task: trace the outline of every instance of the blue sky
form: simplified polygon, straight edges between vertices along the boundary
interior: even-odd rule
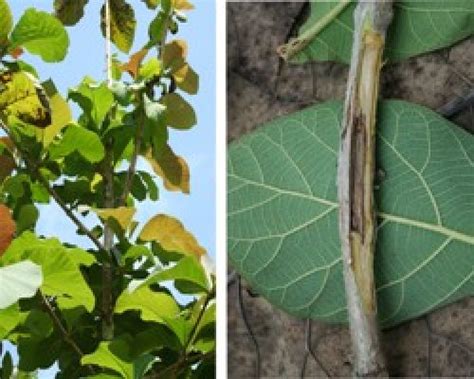
[[[189,131],[170,130],[170,145],[177,154],[185,158],[191,169],[191,194],[171,193],[162,188],[160,179],[156,179],[160,186],[160,200],[156,203],[138,203],[137,220],[144,222],[157,213],[165,213],[179,218],[188,230],[194,234],[205,249],[214,257],[216,241],[215,234],[215,198],[216,194],[215,161],[215,124],[216,85],[215,72],[216,53],[215,44],[215,5],[213,0],[191,0],[196,7],[193,11],[188,12],[188,22],[182,25],[176,38],[188,40],[189,53],[188,60],[200,77],[200,90],[196,96],[185,96],[197,112],[198,124]],[[99,9],[104,1],[90,0],[86,8],[85,16],[78,25],[68,29],[70,40],[69,54],[62,63],[46,64],[35,57],[26,54],[21,58],[35,66],[42,80],[46,80],[51,77],[61,93],[65,96],[69,87],[76,86],[86,74],[97,80],[104,80],[106,76],[104,55],[105,45],[99,29]],[[56,206],[42,207],[42,214],[38,223],[37,232],[47,236],[58,236],[63,240],[87,247],[91,246],[86,239],[79,239],[75,234],[75,227],[67,220]],[[132,53],[138,50],[146,41],[148,25],[155,13],[147,9],[142,1],[129,0],[134,7],[138,23]],[[9,4],[17,21],[25,9],[31,7],[51,12],[53,0],[9,0]],[[41,373],[40,378],[54,378],[53,370],[49,370]],[[147,168],[147,164],[140,164],[138,168]],[[119,58],[125,61],[125,56],[119,54]]]

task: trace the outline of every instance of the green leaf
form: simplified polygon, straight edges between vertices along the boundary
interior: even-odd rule
[[[55,0],[54,3],[55,15],[63,24],[68,26],[72,26],[76,24],[80,21],[84,14],[84,9],[88,2],[88,0]]]
[[[0,309],[4,309],[9,307],[21,298],[28,298],[34,296],[36,292],[43,282],[43,277],[41,267],[29,260],[26,260],[21,262],[8,265],[4,267],[0,267]]]
[[[120,374],[123,378],[130,379],[134,379],[134,374],[133,363],[128,361],[129,350],[129,346],[126,341],[119,339],[109,342],[101,342],[95,352],[85,355],[81,358],[81,362],[84,366],[90,364],[108,368]]]
[[[166,107],[165,115],[168,125],[174,128],[179,129],[188,129],[196,124],[196,116],[194,110],[189,103],[188,103],[179,95],[175,93],[171,93],[164,96],[161,101]]]
[[[125,0],[110,0],[110,13],[111,41],[123,52],[127,54],[132,46],[134,38],[136,25],[136,21],[133,7],[128,4]],[[101,27],[103,36],[105,37],[105,9],[104,5],[101,9]]]
[[[4,339],[8,334],[12,330],[17,326],[20,321],[20,315],[19,306],[17,302],[8,307],[4,309],[0,309],[0,318],[2,321],[0,324],[0,339]]]
[[[13,20],[12,16],[11,11],[6,0],[0,0],[0,46],[5,46],[8,42],[8,36],[12,28],[13,24]]]
[[[169,15],[161,10],[157,15],[150,24],[148,32],[150,40],[146,47],[151,49],[155,45],[159,43],[162,39],[166,31],[167,31],[166,26],[169,19]]]
[[[39,213],[38,210],[34,204],[25,204],[19,209],[18,216],[16,217],[17,233],[19,234],[28,229],[34,228],[39,217]]]
[[[155,272],[149,276],[143,285],[148,285],[165,281],[178,280],[191,283],[197,285],[201,291],[206,292],[210,290],[211,285],[203,268],[199,261],[194,256],[185,256],[175,266]]]
[[[144,62],[138,70],[138,75],[139,79],[145,80],[149,80],[156,76],[160,75],[162,71],[162,67],[160,61],[155,57],[153,57]]]
[[[108,88],[106,83],[102,83],[98,84],[89,78],[85,78],[79,86],[70,90],[69,97],[81,107],[84,113],[86,123],[92,123],[94,128],[99,129],[104,121],[105,118],[114,102],[114,97],[112,91]]]
[[[206,309],[196,330],[196,337],[195,337],[192,345],[194,350],[197,350],[206,353],[214,349],[216,344],[215,337],[216,308],[216,304],[213,303]]]
[[[474,33],[474,2],[470,0],[453,0],[449,1],[437,0],[420,1],[416,0],[400,0],[394,2],[394,18],[388,33],[385,52],[388,59],[392,61],[397,61],[452,45],[456,42]],[[315,36],[307,47],[294,57],[294,61],[300,63],[314,60],[321,61],[334,60],[349,63],[351,55],[353,34],[353,12],[356,4],[351,4]],[[338,5],[341,1],[323,1],[311,0],[311,13],[309,19],[300,29],[299,34],[303,34]]]
[[[0,374],[2,378],[11,378],[11,377],[13,373],[13,361],[10,352],[6,352],[4,356],[0,370]]]
[[[153,324],[140,332],[135,334],[131,346],[133,356],[139,356],[165,347],[172,350],[179,351],[183,348],[177,337],[167,326],[153,323]]]
[[[158,188],[153,178],[148,172],[144,171],[139,171],[139,175],[140,175],[144,183],[146,184],[148,196],[149,196],[150,200],[154,201],[158,200],[159,196]]]
[[[165,323],[164,318],[174,318],[179,312],[179,307],[174,298],[165,293],[157,292],[152,291],[148,286],[142,286],[132,291],[132,290],[127,289],[121,294],[117,300],[115,308],[115,313],[122,313],[129,310],[136,310],[140,312],[142,320],[147,321],[152,321],[160,323]]]
[[[66,130],[62,139],[57,143],[51,144],[49,148],[50,156],[53,160],[64,157],[76,151],[87,160],[92,163],[98,162],[102,160],[105,154],[105,149],[98,135],[91,131],[79,126],[71,125]]]
[[[72,249],[66,248],[56,239],[38,239],[35,235],[30,232],[24,232],[21,236],[15,239],[7,250],[2,258],[2,263],[7,264],[14,263],[28,259],[41,267],[43,275],[43,280],[41,286],[42,291],[45,295],[57,297],[58,306],[62,309],[69,309],[84,306],[90,313],[94,307],[95,301],[94,296],[83,276],[79,268],[80,264],[90,264],[90,254],[85,253],[79,254],[80,249],[76,248]],[[28,282],[31,281],[30,277],[22,275],[21,278],[28,278]]]
[[[45,12],[37,10],[33,8],[28,8],[15,26],[11,35],[12,49],[21,46],[25,47],[31,54],[38,55],[46,62],[58,62],[65,58],[69,44],[69,37],[61,22],[53,16]]]
[[[143,355],[138,358],[133,362],[134,368],[134,379],[141,379],[145,377],[145,375],[150,369],[157,358],[154,356],[150,354],[145,354],[147,355]]]
[[[263,295],[277,306],[296,316],[334,322],[346,322],[345,298],[338,227],[338,205],[335,180],[341,120],[341,103],[329,102],[278,119],[239,140],[230,147],[228,183],[228,232],[229,254],[232,265]],[[379,318],[385,327],[422,315],[433,309],[474,293],[474,232],[472,198],[474,183],[474,137],[424,107],[400,101],[385,101],[379,107],[377,149],[377,165],[386,174],[376,193],[379,223],[375,263]]]

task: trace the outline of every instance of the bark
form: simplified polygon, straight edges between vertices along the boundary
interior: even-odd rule
[[[379,88],[379,79],[386,32],[392,18],[392,0],[380,0],[376,2],[360,1],[354,13],[354,34],[353,49],[345,102],[342,133],[338,169],[338,193],[340,204],[340,219],[339,223],[348,315],[354,355],[354,375],[360,377],[387,377],[388,373],[380,342],[380,336],[377,319],[377,307],[374,278],[375,220],[373,189],[375,166],[375,141],[376,111]]]

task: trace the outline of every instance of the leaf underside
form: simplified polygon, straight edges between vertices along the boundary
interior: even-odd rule
[[[336,167],[341,119],[341,102],[328,102],[276,120],[233,143],[229,149],[228,198],[228,247],[231,264],[250,282],[253,287],[275,305],[296,316],[332,322],[346,322],[345,300],[338,229],[338,209],[336,189]],[[424,314],[433,309],[474,293],[474,137],[424,107],[399,101],[384,101],[379,108],[379,122],[377,162],[382,179],[376,194],[379,221],[375,263],[379,316],[383,326],[388,327]]]
[[[456,42],[474,33],[474,2],[470,0],[429,0],[425,1],[413,0],[394,1],[394,17],[388,33],[385,54],[390,61],[397,61],[452,45]],[[338,61],[346,63],[350,63],[353,35],[353,14],[356,4],[352,3],[346,9],[315,37],[305,49],[294,57],[293,61],[299,63],[311,61]],[[301,27],[299,34],[304,32],[336,6],[341,1],[327,1],[311,0],[311,11],[308,21]]]

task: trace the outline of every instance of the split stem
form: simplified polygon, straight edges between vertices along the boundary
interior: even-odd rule
[[[354,356],[354,374],[358,377],[388,377],[385,359],[381,346],[377,315],[377,304],[374,274],[374,261],[376,234],[375,206],[373,192],[373,186],[375,167],[375,143],[377,102],[379,93],[379,83],[386,32],[392,18],[392,0],[381,0],[377,2],[359,2],[354,13],[354,33],[353,48],[345,102],[338,168],[338,192],[340,204],[340,215],[339,224],[348,315]]]

